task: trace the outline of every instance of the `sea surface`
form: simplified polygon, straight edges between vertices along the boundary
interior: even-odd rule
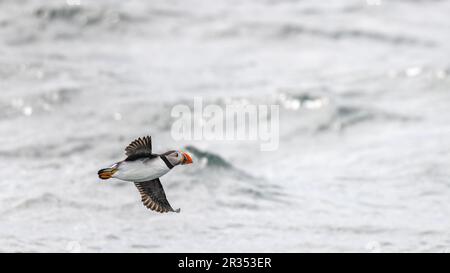
[[[252,1],[161,0],[153,1],[62,1],[2,0],[0,8],[0,251],[7,252],[449,252],[450,245],[450,1],[377,0],[317,1],[272,0]],[[258,141],[176,141],[171,133],[173,107],[180,104],[193,106],[193,97],[203,98],[203,103],[224,106],[233,103],[280,105],[279,146],[276,151],[262,152]],[[159,214],[145,209],[134,185],[126,182],[98,179],[96,171],[124,158],[123,150],[134,138],[151,134],[155,153],[178,149],[191,151],[194,165],[177,167],[161,179],[172,207],[181,209],[181,213]]]

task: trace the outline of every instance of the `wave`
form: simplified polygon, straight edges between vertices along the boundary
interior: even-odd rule
[[[295,124],[300,128],[304,128],[319,132],[334,130],[345,130],[357,125],[380,122],[415,122],[419,120],[418,117],[406,115],[376,106],[368,102],[363,103],[353,100],[354,93],[350,92],[343,94],[337,99],[328,92],[306,92],[281,92],[273,102],[280,104],[284,110],[280,115],[282,122],[290,124]],[[303,116],[303,124],[298,121],[299,115]],[[292,119],[296,119],[296,123],[291,123]]]
[[[377,31],[352,28],[331,30],[327,30],[313,27],[297,25],[298,24],[284,24],[274,28],[273,32],[274,36],[281,38],[287,38],[300,35],[315,36],[323,38],[335,40],[348,39],[354,40],[355,39],[363,39],[377,42],[388,43],[396,45],[417,45],[429,47],[435,46],[435,42],[417,38],[417,37],[398,34],[389,34]]]
[[[230,26],[211,35],[218,37],[224,37],[228,38],[233,37],[239,37],[258,36],[272,40],[287,39],[299,37],[315,37],[332,40],[366,40],[374,42],[386,43],[394,45],[402,45],[415,46],[432,47],[436,46],[435,41],[425,39],[421,37],[417,37],[409,35],[399,34],[390,34],[382,31],[353,28],[327,29],[311,26],[302,25],[297,23],[282,23],[277,25],[273,23],[268,24],[263,22],[259,23],[250,23],[241,23]]]
[[[0,101],[0,119],[9,119],[22,116],[27,116],[39,114],[46,112],[50,112],[56,108],[62,105],[69,103],[78,96],[81,90],[77,88],[71,87],[62,87],[55,90],[41,92],[40,94],[36,95],[30,95],[24,98],[18,97],[13,98],[8,101]]]
[[[204,163],[205,167],[210,167],[221,168],[230,170],[231,169],[235,169],[231,164],[221,157],[219,155],[201,150],[192,145],[189,145],[185,147],[186,150],[193,154],[195,158],[200,159],[200,161],[206,162]]]
[[[136,15],[137,14],[132,15],[119,10],[113,10],[109,8],[88,6],[90,7],[79,5],[81,6],[71,5],[73,6],[65,5],[56,5],[52,6],[47,5],[36,7],[32,12],[33,16],[45,24],[53,23],[57,21],[75,24],[81,26],[93,26],[103,24],[110,25],[108,26],[116,25],[120,23],[128,23],[141,21],[145,19]]]
[[[217,154],[207,151],[203,151],[191,145],[185,147],[193,156],[195,162],[199,162],[200,167],[198,167],[192,171],[192,175],[196,177],[190,185],[194,187],[207,183],[209,187],[222,190],[217,199],[217,205],[222,206],[237,206],[250,209],[259,207],[258,204],[259,201],[267,201],[280,203],[284,203],[288,202],[285,198],[287,195],[282,187],[276,182],[270,181],[262,177],[256,177],[236,167]],[[222,200],[224,197],[227,201]]]
[[[3,211],[1,215],[16,213],[21,210],[28,210],[45,209],[50,207],[55,208],[59,208],[68,207],[78,209],[86,208],[88,209],[106,210],[110,208],[100,204],[95,204],[91,202],[79,202],[73,201],[67,198],[66,197],[62,198],[52,193],[46,192],[34,197],[30,197],[25,199]]]
[[[402,123],[407,122],[415,122],[420,119],[416,117],[412,117],[379,109],[361,106],[341,105],[336,107],[328,123],[322,125],[317,128],[318,131],[338,130],[341,131],[349,129],[354,126],[363,124],[381,122],[398,122]]]

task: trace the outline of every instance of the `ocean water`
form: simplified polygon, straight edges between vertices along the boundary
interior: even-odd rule
[[[202,1],[198,0],[142,1],[51,1],[0,1],[0,252],[375,252],[446,252],[450,250],[450,37],[450,1],[377,0],[319,1]],[[280,105],[280,143],[277,151],[261,152],[257,142],[229,141],[175,141],[171,135],[171,109],[178,104],[192,105],[194,96],[202,98],[205,104],[225,105],[231,101]],[[132,184],[112,180],[102,181],[97,178],[97,170],[124,158],[123,150],[135,137],[152,134],[154,150],[187,149],[193,154],[195,164],[176,168],[161,179],[172,207],[182,209],[180,214],[156,214],[142,206],[138,192]]]

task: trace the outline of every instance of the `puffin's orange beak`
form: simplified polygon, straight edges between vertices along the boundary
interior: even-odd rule
[[[193,162],[192,158],[188,153],[184,152],[182,154],[184,158],[183,159],[182,165],[183,164],[192,164]]]

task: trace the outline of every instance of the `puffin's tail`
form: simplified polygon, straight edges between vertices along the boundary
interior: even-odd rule
[[[99,178],[104,179],[108,179],[112,177],[113,175],[117,170],[116,168],[105,168],[98,171]]]

